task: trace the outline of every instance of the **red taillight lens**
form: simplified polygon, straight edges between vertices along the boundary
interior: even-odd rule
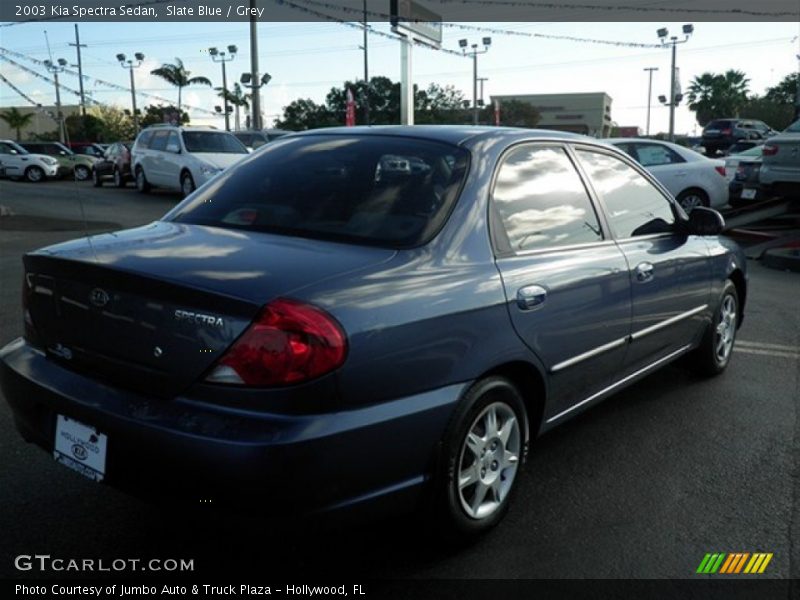
[[[724,177],[726,176],[725,167],[720,165],[717,165],[714,167],[717,173]]]
[[[221,359],[206,379],[210,382],[255,386],[278,386],[302,383],[330,372],[343,364],[347,350],[346,336],[338,323],[324,311],[308,304],[288,299],[278,299],[268,304],[256,319]]]
[[[765,144],[762,150],[762,154],[765,156],[773,156],[777,154],[779,150],[779,146],[772,144]]]

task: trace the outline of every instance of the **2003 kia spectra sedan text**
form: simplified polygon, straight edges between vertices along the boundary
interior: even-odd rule
[[[688,218],[659,184],[624,153],[585,137],[541,131],[468,127],[391,127],[318,130],[277,140],[203,186],[159,221],[144,227],[55,245],[24,256],[24,337],[10,343],[0,353],[1,385],[22,435],[86,475],[133,491],[254,506],[270,514],[304,513],[362,506],[398,511],[434,497],[440,521],[462,532],[481,532],[501,520],[531,439],[680,356],[707,375],[727,367],[746,297],[745,259],[736,245],[718,237],[723,219],[711,209],[695,209]]]

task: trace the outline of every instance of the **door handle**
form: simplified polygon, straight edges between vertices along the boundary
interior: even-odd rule
[[[547,296],[547,292],[543,287],[536,285],[528,285],[519,289],[517,293],[516,300],[517,304],[520,309],[525,311],[539,309],[545,301]]]
[[[635,267],[635,273],[637,281],[642,282],[647,282],[653,279],[654,271],[654,264],[647,262],[643,262]]]

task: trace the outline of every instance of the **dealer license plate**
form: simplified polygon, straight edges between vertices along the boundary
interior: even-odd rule
[[[98,432],[94,428],[59,414],[57,418],[54,451],[54,457],[56,461],[98,482],[103,480],[105,472],[107,440],[107,435]]]
[[[756,197],[757,191],[755,188],[746,188],[742,190],[741,194],[741,198],[744,199],[753,199]]]

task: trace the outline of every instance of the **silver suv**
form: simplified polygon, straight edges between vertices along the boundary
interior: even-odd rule
[[[215,176],[248,154],[247,148],[231,133],[208,127],[188,127],[165,125],[147,127],[138,135],[132,150],[131,163],[137,189],[144,194],[152,187],[161,187],[179,191],[186,196]]]

